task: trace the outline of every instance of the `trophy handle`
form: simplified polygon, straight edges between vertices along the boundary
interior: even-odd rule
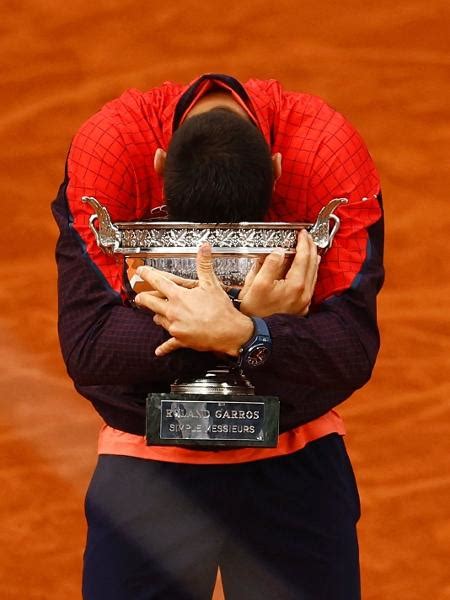
[[[95,212],[89,219],[89,226],[96,239],[97,245],[109,254],[113,254],[120,242],[120,234],[118,229],[112,222],[109,214],[106,208],[98,202],[96,198],[87,196],[83,196],[82,201],[89,204],[93,208]],[[98,229],[96,224],[98,221]]]
[[[342,204],[348,203],[348,198],[335,198],[321,209],[315,223],[309,231],[310,234],[320,253],[322,254],[331,248],[334,238],[340,227],[340,218],[336,215],[332,213]],[[330,231],[330,220],[334,221]]]

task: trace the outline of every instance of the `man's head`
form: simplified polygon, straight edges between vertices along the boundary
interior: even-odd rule
[[[275,178],[278,174],[268,146],[261,132],[245,115],[219,104],[191,114],[173,135],[164,164],[164,190],[169,216],[172,220],[185,220],[203,222],[227,222],[263,220],[270,203]]]

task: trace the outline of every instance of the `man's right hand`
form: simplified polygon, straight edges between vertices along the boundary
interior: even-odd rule
[[[247,276],[243,287],[239,295],[241,312],[249,316],[265,317],[277,313],[286,313],[304,316],[308,313],[317,279],[318,268],[320,261],[316,246],[306,230],[302,230],[298,237],[296,252],[292,263],[287,272],[284,249],[277,249],[267,256],[262,264],[257,263]]]
[[[196,286],[188,288],[171,278],[163,271],[141,266],[136,273],[147,282],[152,291],[139,293],[135,298],[136,305],[155,312],[153,319],[156,324],[164,327],[171,337],[157,348],[155,352],[160,357],[177,349],[186,347],[196,350],[223,353],[233,356],[238,356],[240,348],[252,335],[254,324],[250,318],[235,309],[214,272],[211,248],[207,243],[199,248],[197,255],[197,272],[198,278]]]

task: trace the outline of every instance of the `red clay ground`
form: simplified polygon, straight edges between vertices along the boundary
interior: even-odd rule
[[[449,257],[446,237],[450,223],[448,212],[450,124],[448,109],[450,95],[449,4],[444,0],[365,1],[299,3],[294,1],[208,2],[166,0],[161,4],[124,0],[60,3],[53,0],[21,0],[1,3],[0,65],[1,244],[0,387],[0,508],[1,514],[0,597],[10,600],[74,600],[79,598],[81,556],[85,533],[81,502],[95,459],[96,433],[100,423],[88,403],[74,393],[59,356],[55,330],[56,313],[55,274],[52,255],[56,232],[49,213],[49,204],[63,175],[65,154],[72,134],[86,117],[127,87],[148,88],[165,80],[188,81],[201,72],[226,71],[244,80],[250,76],[279,78],[288,89],[303,90],[323,96],[349,118],[364,135],[382,175],[387,217],[387,282],[379,304],[383,347],[372,382],[342,407],[349,433],[347,441],[359,481],[364,509],[360,529],[364,600],[442,600],[450,598],[449,397]]]

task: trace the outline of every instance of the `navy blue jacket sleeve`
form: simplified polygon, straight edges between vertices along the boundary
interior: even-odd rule
[[[152,315],[123,302],[121,295],[110,287],[85,250],[83,242],[71,223],[71,216],[66,199],[67,180],[61,187],[52,207],[53,213],[60,230],[56,251],[58,274],[58,296],[59,300],[58,329],[62,352],[69,374],[78,386],[172,382],[177,377],[202,373],[215,362],[213,355],[187,350],[182,350],[165,357],[156,357],[154,353],[156,347],[168,338],[168,334],[153,322]]]

